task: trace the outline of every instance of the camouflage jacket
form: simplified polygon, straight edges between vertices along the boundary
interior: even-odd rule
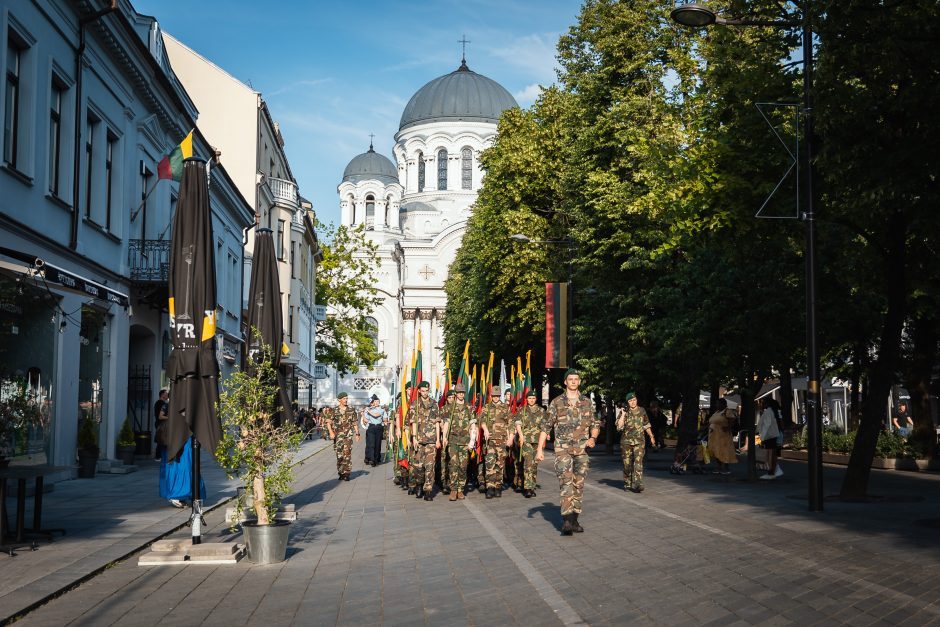
[[[489,431],[490,438],[505,441],[508,436],[510,427],[512,421],[510,413],[509,406],[503,403],[495,403],[491,402],[485,406],[481,416],[481,423],[486,425]]]
[[[347,438],[353,438],[358,432],[358,418],[355,410],[347,405],[344,412],[338,407],[332,409],[328,419],[334,432],[336,439]]]
[[[622,423],[620,427],[622,431],[621,437],[621,441],[625,443],[638,444],[644,442],[644,431],[650,427],[648,416],[644,408],[638,406],[634,409],[627,408],[621,415],[621,419]]]
[[[525,405],[518,412],[515,424],[519,426],[522,432],[524,441],[533,444],[538,442],[542,423],[545,418],[546,412],[544,408],[538,405],[531,406]]]
[[[469,445],[471,438],[471,430],[477,429],[476,422],[476,417],[472,408],[464,403],[453,402],[446,404],[442,410],[442,417],[444,422],[449,424],[448,431],[448,444],[463,446]]]
[[[419,397],[409,409],[408,416],[408,423],[415,425],[417,442],[421,444],[437,443],[437,429],[440,422],[440,415],[437,403],[430,398],[426,401]]]
[[[590,436],[591,430],[600,428],[600,424],[596,416],[593,403],[588,397],[581,395],[574,405],[569,404],[564,392],[551,401],[541,425],[541,432],[549,433],[553,427],[555,431],[555,452],[566,452],[572,454],[583,454],[585,445]]]

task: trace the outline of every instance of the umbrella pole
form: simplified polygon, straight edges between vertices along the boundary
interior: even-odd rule
[[[191,518],[192,544],[201,544],[202,504],[200,486],[201,482],[200,471],[200,458],[201,446],[198,439],[193,434],[192,439],[192,510]]]

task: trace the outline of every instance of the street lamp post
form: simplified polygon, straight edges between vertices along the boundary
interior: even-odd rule
[[[800,215],[805,224],[805,273],[806,307],[807,376],[806,412],[808,431],[808,498],[810,511],[823,511],[823,491],[821,435],[822,427],[819,359],[817,349],[816,316],[816,266],[815,255],[816,241],[813,184],[813,124],[812,111],[813,35],[810,14],[805,4],[799,20],[760,20],[723,18],[706,6],[695,4],[677,6],[670,14],[672,19],[682,25],[693,27],[705,27],[715,25],[740,26],[764,26],[802,29],[803,79],[803,109],[801,113],[804,138],[802,177],[804,209]]]
[[[531,244],[565,245],[568,249],[567,270],[567,315],[569,328],[566,333],[567,339],[566,351],[568,358],[568,367],[574,366],[573,342],[570,330],[571,323],[573,319],[573,290],[572,249],[575,241],[569,237],[561,239],[543,240],[529,238],[527,235],[516,233],[509,238],[520,243]]]

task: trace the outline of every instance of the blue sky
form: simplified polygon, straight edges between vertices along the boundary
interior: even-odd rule
[[[460,39],[466,35],[468,66],[504,85],[524,108],[533,102],[539,87],[556,81],[555,47],[559,36],[575,23],[581,0],[335,0],[286,0],[264,3],[246,0],[132,0],[138,12],[156,17],[164,30],[263,94],[285,137],[285,148],[302,195],[311,200],[321,220],[334,223],[340,219],[336,189],[348,160],[368,149],[370,132],[375,134],[375,149],[391,158],[394,134],[407,100],[426,82],[456,69],[460,62]]]

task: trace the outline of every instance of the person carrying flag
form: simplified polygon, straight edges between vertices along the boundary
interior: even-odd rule
[[[486,437],[486,453],[485,458],[486,480],[486,499],[501,497],[507,452],[506,444],[509,435],[510,421],[510,410],[508,406],[500,402],[500,392],[498,387],[494,386],[490,389],[491,401],[480,415],[483,430]]]
[[[330,437],[334,442],[334,448],[337,459],[337,470],[340,481],[349,481],[351,472],[352,440],[354,436],[357,443],[361,440],[358,425],[359,420],[355,410],[348,406],[348,393],[340,392],[337,396],[338,406],[329,415],[326,422]]]
[[[450,464],[449,474],[450,484],[450,493],[449,500],[453,501],[465,498],[464,489],[467,482],[467,469],[470,451],[475,448],[478,428],[476,422],[476,417],[472,408],[466,404],[464,387],[462,383],[458,383],[453,390],[456,398],[446,406],[443,430],[443,445],[449,452],[448,456]]]
[[[574,369],[567,369],[564,381],[565,391],[551,401],[542,424],[535,460],[540,463],[544,458],[544,447],[551,431],[555,430],[554,466],[560,485],[560,507],[563,520],[562,535],[569,536],[574,532],[584,532],[578,521],[582,508],[584,485],[589,465],[587,449],[594,447],[600,431],[600,423],[595,412],[593,402],[579,391],[581,381],[580,374]]]
[[[417,497],[429,501],[433,500],[433,484],[434,476],[433,472],[436,450],[441,447],[440,428],[440,415],[437,403],[429,398],[430,385],[429,381],[422,381],[418,386],[419,396],[409,409],[409,420],[412,438],[412,445],[414,452],[414,464],[410,467],[416,489],[415,493]]]
[[[443,432],[442,444],[442,448],[438,450],[435,463],[435,475],[439,480],[443,494],[447,495],[451,494],[450,466],[449,468],[450,455],[446,440],[446,431],[448,422],[453,415],[457,405],[455,401],[455,390],[448,385],[444,396],[442,402],[439,406],[441,415]]]
[[[523,472],[523,497],[528,498],[536,496],[537,473],[538,465],[535,458],[535,450],[538,445],[542,422],[545,418],[545,409],[537,404],[537,393],[531,389],[526,392],[526,405],[516,414],[515,433],[510,436],[507,446],[511,446],[514,436],[518,438],[519,448]]]

